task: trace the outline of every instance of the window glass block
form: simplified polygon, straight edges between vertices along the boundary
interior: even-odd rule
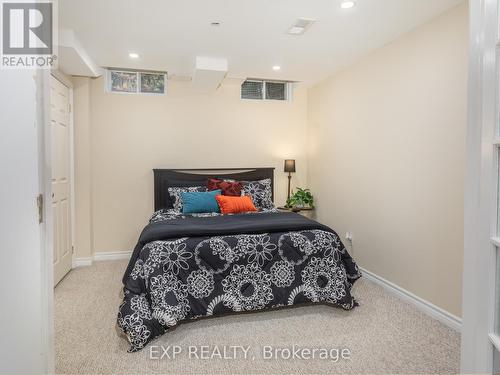
[[[246,81],[242,84],[241,89],[241,98],[244,99],[263,99],[263,82],[261,81]]]
[[[266,82],[266,99],[271,100],[286,100],[286,83],[282,82]]]
[[[161,73],[162,74],[150,73],[141,73],[141,93],[150,93],[163,94],[165,89],[165,75]]]
[[[133,72],[111,71],[110,72],[111,83],[110,90],[114,92],[133,92],[133,93],[137,92],[137,73]]]

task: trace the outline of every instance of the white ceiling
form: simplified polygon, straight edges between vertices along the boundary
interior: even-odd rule
[[[341,0],[114,0],[59,0],[60,28],[73,29],[89,55],[101,66],[165,70],[171,75],[192,76],[196,56],[224,57],[229,60],[229,76],[295,80],[312,83],[329,75],[374,50],[458,4],[464,0],[358,0],[356,8],[344,10],[339,7]],[[286,31],[298,17],[312,18],[318,21],[302,36],[287,35]],[[137,52],[141,57],[136,60],[129,59],[128,52]],[[276,72],[272,70],[273,65],[281,65],[281,71]],[[209,24],[214,21],[222,23],[218,28]]]

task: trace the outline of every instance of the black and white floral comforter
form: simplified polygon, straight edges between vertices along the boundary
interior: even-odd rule
[[[150,341],[184,320],[233,312],[256,310],[314,302],[328,303],[348,310],[357,305],[350,292],[351,286],[361,275],[355,262],[347,252],[336,233],[328,227],[294,213],[277,213],[272,211],[257,214],[212,216],[208,217],[189,217],[171,212],[156,213],[142,233],[123,278],[124,288],[124,300],[119,309],[118,324],[129,339],[131,352],[142,348]]]

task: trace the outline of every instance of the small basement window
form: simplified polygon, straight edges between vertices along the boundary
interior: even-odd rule
[[[290,94],[291,82],[275,81],[253,80],[245,80],[241,86],[241,99],[266,100],[275,100],[286,101],[290,99]]]
[[[106,76],[106,92],[119,93],[144,94],[165,94],[165,88],[167,72],[136,71],[130,70],[108,69]]]

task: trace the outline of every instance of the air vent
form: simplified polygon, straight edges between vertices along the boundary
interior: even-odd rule
[[[316,20],[312,19],[302,18],[298,18],[295,22],[288,30],[288,34],[295,35],[300,35],[304,33],[307,29],[311,27],[311,26]]]

